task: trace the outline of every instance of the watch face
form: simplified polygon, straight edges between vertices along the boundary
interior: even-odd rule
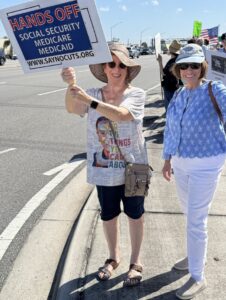
[[[94,100],[91,102],[91,103],[90,107],[94,109],[96,109],[98,105],[98,102]]]

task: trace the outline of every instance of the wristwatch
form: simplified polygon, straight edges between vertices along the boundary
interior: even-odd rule
[[[99,103],[97,101],[93,100],[92,101],[90,105],[91,108],[96,109]]]

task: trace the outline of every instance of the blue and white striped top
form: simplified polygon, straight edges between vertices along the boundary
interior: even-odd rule
[[[186,158],[192,158],[196,157],[200,158],[205,157],[215,156],[219,154],[226,153],[226,138],[223,126],[216,112],[209,95],[208,88],[208,81],[206,81],[201,85],[193,90],[183,87],[180,91],[175,93],[168,107],[166,119],[166,125],[164,133],[164,138],[163,159],[170,159],[171,156],[175,155]],[[213,93],[216,99],[225,120],[226,120],[226,87],[221,82],[213,81],[212,86]]]

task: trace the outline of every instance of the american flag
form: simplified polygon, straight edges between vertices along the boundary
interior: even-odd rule
[[[214,45],[218,43],[218,34],[219,26],[214,27],[209,29],[203,29],[201,32],[200,37],[204,39],[208,39],[210,45]]]

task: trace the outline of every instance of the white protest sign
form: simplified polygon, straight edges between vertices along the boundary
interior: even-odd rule
[[[111,61],[112,59],[110,52],[105,39],[95,5],[95,1],[85,0],[37,0],[1,10],[0,13],[1,19],[6,31],[25,73],[39,71],[48,70],[75,65],[93,64]]]
[[[207,79],[212,80],[218,80],[222,81],[226,86],[226,53],[215,51],[207,50],[206,53],[206,59],[208,63],[208,68]]]
[[[155,36],[155,52],[157,58],[160,53],[161,55],[161,38],[160,33],[157,33]]]

